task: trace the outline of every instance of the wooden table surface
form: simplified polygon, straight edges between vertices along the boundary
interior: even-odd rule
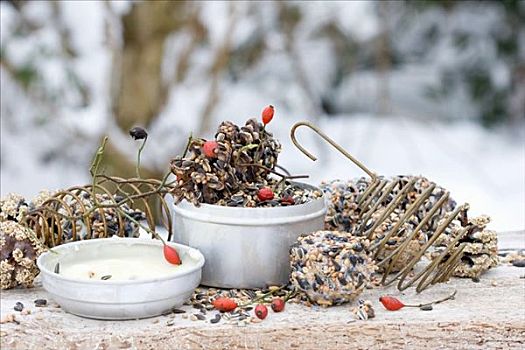
[[[364,349],[375,348],[382,349],[413,348],[496,349],[525,349],[525,269],[508,265],[501,265],[483,275],[479,283],[475,283],[468,279],[454,278],[448,282],[432,287],[418,295],[412,288],[402,293],[397,291],[394,286],[366,290],[361,297],[372,301],[376,312],[376,318],[365,321],[354,321],[351,312],[352,304],[325,309],[292,304],[287,304],[285,312],[277,314],[270,311],[268,318],[260,323],[241,326],[223,323],[211,324],[207,321],[192,321],[179,315],[161,316],[142,320],[120,321],[101,321],[82,318],[66,313],[52,302],[45,308],[35,308],[33,301],[38,298],[50,299],[39,284],[34,288],[1,291],[1,317],[14,312],[19,323],[0,324],[0,349],[234,349]],[[379,295],[390,294],[411,303],[425,302],[445,296],[457,288],[456,299],[434,306],[433,311],[422,311],[416,308],[407,308],[394,312],[386,311],[378,301]],[[503,234],[500,238],[500,249],[525,249],[525,233]],[[14,311],[13,307],[18,300],[33,312],[26,316]],[[189,306],[184,306],[185,311],[191,313],[196,311]]]

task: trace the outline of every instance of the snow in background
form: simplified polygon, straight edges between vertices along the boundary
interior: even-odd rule
[[[385,115],[376,115],[377,91],[381,82],[374,71],[357,71],[343,81],[333,93],[333,102],[344,110],[355,111],[334,116],[312,116],[308,98],[293,77],[290,60],[283,53],[283,37],[271,32],[266,41],[270,51],[237,82],[226,77],[220,82],[222,95],[213,115],[216,124],[223,120],[231,120],[241,125],[248,117],[258,117],[264,105],[273,104],[277,112],[269,128],[284,144],[279,163],[294,174],[310,174],[310,184],[336,178],[345,179],[363,175],[360,170],[328,146],[321,146],[317,136],[305,127],[298,130],[298,139],[320,159],[314,163],[294,148],[289,139],[289,128],[298,120],[313,119],[329,135],[376,173],[384,175],[412,174],[425,176],[450,190],[456,201],[470,203],[473,214],[489,214],[493,219],[492,228],[501,231],[525,229],[525,130],[521,124],[515,130],[483,128],[466,116],[475,115],[476,109],[466,103],[461,91],[457,91],[449,103],[425,100],[420,91],[431,82],[439,80],[434,63],[408,65],[394,69],[388,79],[392,111]],[[46,86],[60,98],[55,109],[48,110],[12,80],[2,66],[1,71],[1,156],[0,193],[18,192],[30,198],[43,188],[56,189],[88,182],[89,163],[102,135],[107,134],[132,154],[137,145],[115,127],[111,117],[109,99],[111,58],[105,37],[103,18],[107,16],[102,2],[61,2],[66,23],[71,30],[72,41],[79,56],[67,62],[56,52],[58,41],[45,3],[29,3],[25,13],[42,25],[29,39],[6,36],[15,15],[10,6],[3,2],[1,8],[1,44],[9,43],[9,53],[17,62],[36,61]],[[207,97],[208,79],[204,74],[209,64],[209,55],[223,38],[226,24],[217,13],[226,13],[224,3],[206,3],[203,17],[210,33],[210,47],[197,50],[188,78],[171,91],[167,104],[149,130],[150,135],[142,163],[154,168],[166,170],[176,148],[196,127]],[[332,68],[334,57],[331,47],[310,34],[329,20],[336,20],[346,33],[357,40],[369,40],[378,32],[378,25],[369,2],[310,2],[302,4],[307,19],[298,30],[296,49],[301,57],[308,57],[302,62],[313,91],[326,91],[335,73]],[[90,89],[89,106],[79,106],[79,97],[68,89],[68,77],[64,75],[64,66],[70,67]],[[254,26],[251,20],[239,20],[233,38],[239,44],[249,39]],[[452,54],[443,48],[431,53],[439,64],[447,65]],[[169,43],[168,50],[176,53],[185,37],[176,37]],[[260,3],[263,20],[275,15],[269,4]],[[123,2],[111,2],[114,12],[125,13],[129,7]],[[45,56],[34,51],[45,44],[49,52]],[[453,123],[438,122],[444,116],[459,120]],[[45,112],[51,116],[39,124],[39,115]],[[508,72],[502,70],[501,79],[508,80]],[[408,39],[396,45],[414,45]],[[492,14],[484,21],[494,21]],[[497,74],[499,64],[491,69]],[[458,18],[459,23],[469,22]],[[245,7],[239,9],[245,15]]]

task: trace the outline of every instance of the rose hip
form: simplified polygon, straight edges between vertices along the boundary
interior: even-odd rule
[[[274,114],[274,108],[272,105],[268,105],[270,106],[265,107],[262,112],[262,120],[265,125],[269,123],[273,118]]]
[[[266,317],[268,313],[268,310],[266,306],[262,304],[258,304],[255,309],[255,314],[259,319],[264,320]]]
[[[272,190],[270,188],[266,187],[259,189],[258,193],[257,191],[257,196],[260,201],[272,200],[274,198],[274,194]]]
[[[216,156],[215,151],[218,147],[218,143],[215,141],[206,141],[203,145],[202,150],[206,157],[211,158],[215,158]]]
[[[233,311],[238,305],[233,299],[225,297],[220,297],[216,299],[212,302],[212,303],[215,308],[216,309],[220,311],[226,312]]]
[[[165,259],[170,263],[172,264],[179,265],[181,264],[181,260],[179,256],[179,255],[175,249],[165,244],[163,250]]]
[[[286,205],[291,205],[295,204],[295,201],[293,197],[288,195],[287,196],[283,196],[281,199],[281,204]]]
[[[388,296],[380,296],[379,300],[387,310],[392,311],[396,311],[404,307],[406,305],[396,298]]]
[[[271,307],[274,312],[280,312],[284,310],[285,304],[284,300],[281,298],[276,298],[272,300]]]

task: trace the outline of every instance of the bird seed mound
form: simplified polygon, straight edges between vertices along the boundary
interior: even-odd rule
[[[316,304],[326,306],[338,305],[352,301],[365,289],[377,267],[367,253],[367,249],[370,242],[362,237],[351,237],[346,232],[332,231],[318,231],[313,233],[301,235],[290,250],[291,276],[291,284],[306,295],[310,301]]]
[[[187,155],[175,157],[171,162],[172,173],[178,178],[173,195],[177,204],[184,199],[197,206],[202,203],[238,207],[268,207],[301,204],[323,196],[320,191],[286,180],[286,176],[278,179],[271,176],[276,170],[278,155],[281,150],[281,145],[265,127],[255,119],[249,119],[242,128],[229,121],[222,122],[219,126],[214,140],[192,139],[189,145]],[[270,190],[269,196],[261,196],[261,189]]]

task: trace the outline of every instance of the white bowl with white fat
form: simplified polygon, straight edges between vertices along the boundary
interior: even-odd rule
[[[126,238],[116,238],[95,239],[73,242],[58,246],[40,256],[36,262],[40,270],[43,286],[55,301],[66,311],[80,316],[99,319],[134,319],[156,316],[183,304],[191,295],[200,282],[204,258],[198,250],[181,244],[167,243],[176,249],[182,261],[181,265],[172,265],[164,259],[162,242],[150,239]]]

